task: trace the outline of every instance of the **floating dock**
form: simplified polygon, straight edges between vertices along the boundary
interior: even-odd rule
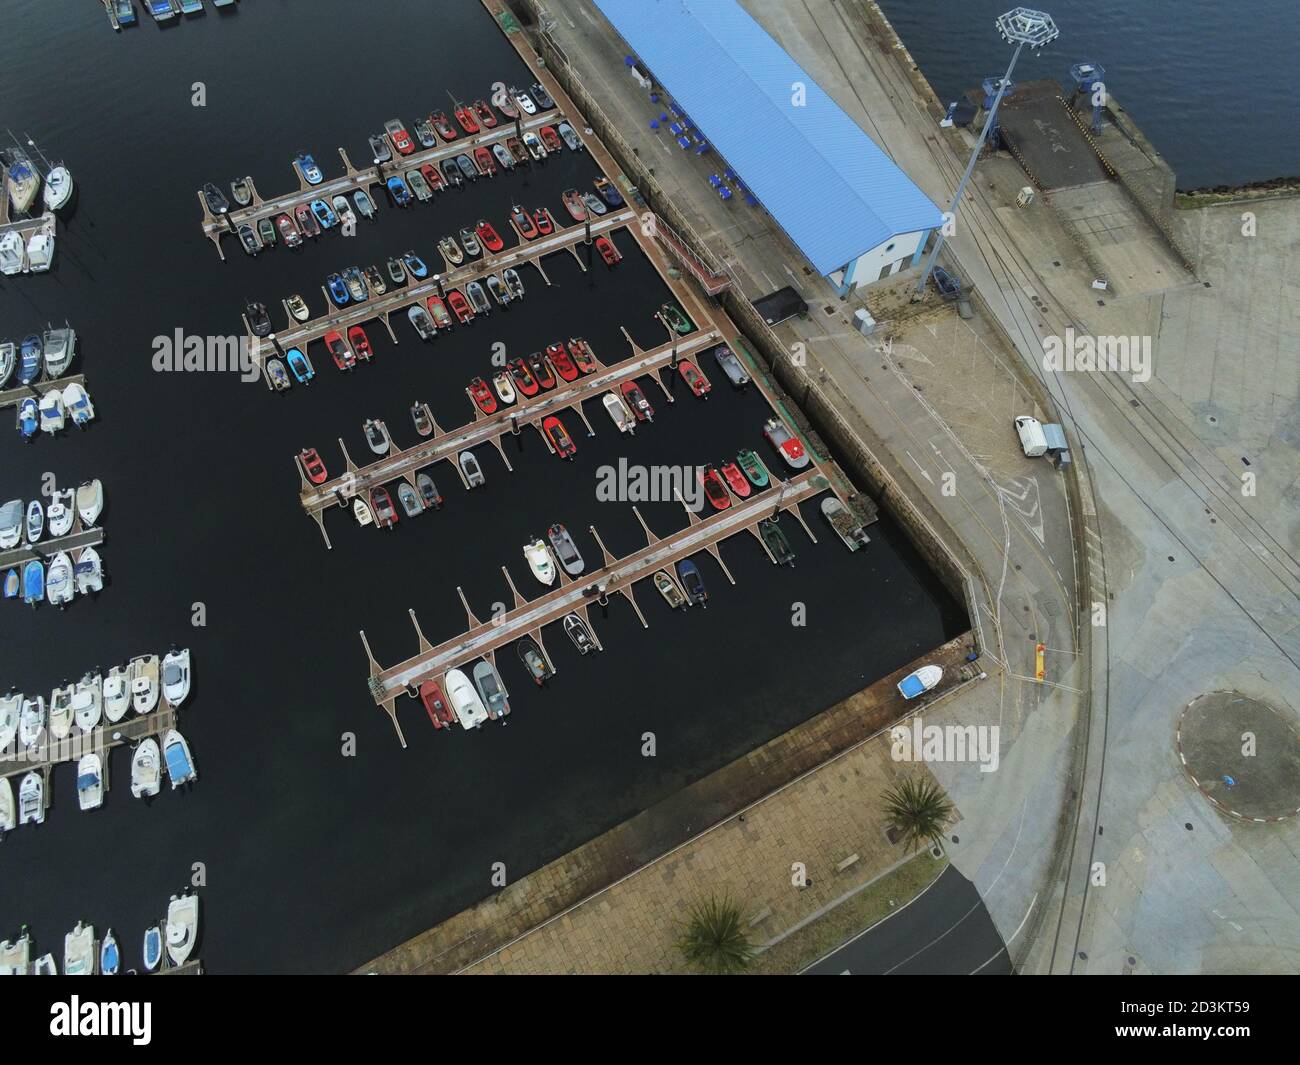
[[[9,389],[0,391],[0,409],[17,405],[24,399],[30,397],[36,399],[39,404],[40,399],[46,392],[57,389],[61,391],[72,383],[85,384],[85,377],[81,373],[50,381],[39,381]]]
[[[80,552],[86,548],[98,547],[105,539],[104,530],[99,525],[81,529],[81,518],[76,516],[72,530],[63,536],[39,540],[34,544],[24,543],[5,551],[0,551],[0,571],[20,566],[33,559],[47,561],[60,552],[76,552],[73,562],[79,560]]]

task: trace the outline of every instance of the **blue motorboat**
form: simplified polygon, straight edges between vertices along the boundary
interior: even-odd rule
[[[341,276],[337,273],[332,273],[327,278],[327,286],[331,297],[337,306],[344,306],[349,302],[350,298],[346,284]]]
[[[44,563],[38,559],[34,559],[27,562],[23,568],[23,580],[24,602],[34,606],[38,604],[44,599],[45,591],[45,570]]]
[[[403,261],[407,270],[411,276],[422,279],[428,276],[428,268],[422,259],[412,251],[408,251],[402,254]]]
[[[319,185],[323,180],[323,174],[310,153],[302,152],[294,160],[310,185]]]
[[[337,217],[331,206],[321,199],[311,200],[310,209],[323,230],[328,229],[337,224]]]
[[[398,175],[387,178],[387,187],[395,202],[400,207],[407,206],[410,202],[411,198],[409,189],[402,177]]]
[[[10,568],[5,575],[3,585],[3,597],[7,599],[17,598],[21,590],[21,582],[17,568]]]
[[[678,578],[686,592],[691,605],[699,604],[707,606],[707,591],[697,566],[690,559],[683,559],[676,564]]]
[[[100,959],[100,974],[105,975],[117,975],[120,967],[120,954],[116,938],[110,928],[101,944]]]
[[[113,13],[120,27],[121,26],[134,25],[137,20],[133,5],[130,0],[113,0]]]
[[[31,334],[24,338],[21,345],[17,377],[18,382],[23,385],[30,384],[41,376],[43,365],[43,340],[38,334]]]
[[[182,13],[187,14],[201,13],[203,10],[202,0],[180,0],[180,4]]]
[[[156,970],[161,961],[162,953],[162,937],[159,925],[153,925],[145,931],[143,942],[143,960],[145,971],[150,972]]]
[[[167,21],[176,16],[177,12],[172,0],[146,0],[147,7],[151,15],[160,23]]]
[[[39,428],[39,409],[37,401],[30,396],[25,398],[20,402],[18,416],[18,426],[22,436],[29,440],[34,437]]]
[[[314,370],[302,351],[297,348],[290,348],[285,355],[290,371],[299,383],[308,383],[314,376]]]
[[[602,176],[594,179],[594,187],[602,199],[611,207],[617,208],[623,206],[624,200],[609,178]]]

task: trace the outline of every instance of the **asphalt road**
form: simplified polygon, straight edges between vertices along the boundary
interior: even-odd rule
[[[973,884],[950,865],[932,886],[908,906],[861,933],[804,971],[807,975],[962,974],[1013,974],[1010,959],[990,916]]]

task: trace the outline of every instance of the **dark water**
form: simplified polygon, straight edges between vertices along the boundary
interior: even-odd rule
[[[1054,17],[1061,35],[1039,54],[1022,53],[1015,76],[1021,80],[1052,77],[1072,88],[1070,68],[1076,62],[1093,61],[1105,68],[1107,86],[1174,169],[1181,189],[1237,184],[1300,175],[1300,140],[1294,132],[1292,73],[1300,44],[1300,13],[1294,0],[1139,0],[1058,0],[1040,5]],[[990,75],[1002,75],[1012,52],[993,28],[997,15],[1017,5],[1002,0],[881,0],[881,6],[942,100],[951,101]]]
[[[95,475],[105,482],[108,590],[63,612],[2,604],[3,681],[32,691],[177,641],[193,647],[196,683],[181,719],[202,776],[190,794],[164,793],[149,809],[129,796],[127,752],[113,757],[114,787],[100,812],[77,811],[72,769],[56,769],[47,824],[18,831],[0,846],[0,933],[30,922],[40,949],[61,953],[61,936],[80,918],[115,927],[135,965],[140,933],[201,861],[206,866],[204,959],[211,971],[346,970],[488,894],[495,861],[515,879],[823,708],[965,627],[962,617],[893,527],[876,525],[869,550],[852,557],[827,535],[817,547],[792,528],[798,568],[776,572],[748,536],[723,548],[739,587],[729,588],[711,558],[700,563],[713,596],[708,611],[672,616],[653,592],[639,592],[649,633],[620,599],[595,624],[609,651],[581,660],[559,632],[547,633],[560,673],[545,692],[531,688],[509,648],[499,658],[515,704],[509,726],[437,734],[411,699],[399,708],[410,746],[405,752],[367,694],[359,628],[386,665],[417,650],[405,610],[412,606],[435,643],[464,625],[455,587],[462,584],[480,617],[508,596],[501,564],[534,596],[519,545],[556,519],[579,531],[593,522],[616,554],[644,544],[629,506],[595,502],[595,467],[613,461],[699,464],[762,442],[763,400],[718,389],[707,406],[685,396],[671,409],[652,391],[661,418],[633,439],[618,439],[602,410],[589,410],[598,438],[579,436],[576,462],[560,465],[531,430],[510,443],[514,475],[486,448],[487,489],[465,494],[446,466],[436,472],[449,504],[385,536],[331,513],[332,553],[299,508],[293,454],[309,443],[339,472],[338,436],[362,459],[361,420],[380,415],[409,444],[408,403],[423,398],[447,429],[469,419],[463,384],[486,369],[494,341],[521,355],[557,337],[584,333],[608,362],[627,354],[621,324],[646,348],[664,339],[651,315],[667,291],[625,234],[623,265],[585,277],[568,253],[547,259],[553,289],[528,270],[524,305],[423,346],[400,319],[396,347],[375,327],[376,362],[344,378],[315,350],[318,382],[281,398],[227,374],[154,374],[150,364],[155,335],[235,332],[245,295],[268,302],[298,290],[318,306],[325,273],[415,246],[432,261],[438,235],[488,216],[503,230],[511,200],[560,208],[559,192],[596,174],[589,157],[567,153],[533,174],[505,176],[401,213],[387,207],[357,235],[247,259],[229,241],[224,265],[198,230],[197,186],[251,172],[266,195],[289,190],[291,156],[306,147],[334,174],[336,144],[367,160],[365,134],[396,113],[409,121],[447,103],[447,88],[472,99],[497,80],[524,83],[524,67],[476,2],[366,4],[363,33],[355,3],[256,0],[161,31],[151,22],[115,36],[97,7],[9,0],[0,58],[7,80],[5,120],[69,162],[80,190],[76,211],[61,231],[56,271],[0,284],[0,333],[19,337],[49,319],[73,322],[99,418],[90,431],[25,444],[4,438],[4,497],[32,497],[45,470],[69,485]],[[642,513],[661,534],[685,524],[678,504],[647,504]],[[658,758],[640,756],[645,731],[657,733]],[[193,82],[206,82],[207,108],[190,106]],[[60,56],[60,78],[39,77],[51,54]],[[191,628],[192,604],[206,605],[207,627]],[[341,756],[343,733],[356,733],[357,757]],[[790,625],[794,602],[806,604],[807,627]],[[578,539],[590,562],[597,550],[584,531]]]

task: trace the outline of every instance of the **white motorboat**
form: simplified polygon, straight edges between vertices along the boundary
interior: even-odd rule
[[[485,476],[475,455],[470,451],[464,451],[459,456],[459,464],[470,489],[481,486],[485,483]]]
[[[381,457],[387,455],[391,447],[391,440],[384,422],[378,419],[368,419],[362,424],[368,446],[372,452]]]
[[[131,692],[133,708],[137,714],[148,714],[156,708],[160,694],[159,681],[159,660],[156,654],[133,657],[130,663],[131,673]]]
[[[30,936],[24,931],[16,940],[0,942],[0,975],[27,975],[30,963]],[[6,777],[3,787],[7,787],[8,782]]]
[[[33,969],[33,975],[57,975],[57,966],[52,953],[47,953],[36,960]]]
[[[112,724],[122,720],[131,704],[131,667],[119,665],[111,668],[103,687],[103,706],[105,719]]]
[[[46,597],[49,604],[61,606],[72,600],[75,595],[72,563],[67,553],[60,550],[48,565],[46,579]]]
[[[73,568],[74,581],[77,593],[85,595],[102,591],[104,580],[102,562],[97,552],[93,547],[87,547],[82,549],[79,557]]]
[[[97,672],[87,672],[77,684],[72,698],[72,710],[75,723],[84,732],[89,732],[99,724],[102,716],[103,684],[101,675]]]
[[[8,550],[16,546],[22,538],[24,519],[24,506],[22,500],[11,500],[0,506],[0,549]]]
[[[158,925],[153,925],[144,932],[142,952],[144,968],[148,972],[153,972],[158,968],[162,957],[162,933]]]
[[[106,933],[100,947],[100,975],[117,975],[120,968],[120,952],[116,938],[111,928]]]
[[[46,178],[43,193],[43,198],[46,208],[52,211],[57,211],[67,205],[71,198],[74,190],[74,183],[70,172],[66,166],[59,165],[52,168]]]
[[[137,798],[147,798],[157,795],[160,791],[162,775],[162,766],[160,749],[156,739],[147,736],[133,751],[131,766],[131,794]]]
[[[897,688],[905,699],[911,699],[917,697],[934,688],[941,681],[943,674],[942,667],[932,664],[927,664],[914,671],[897,684]]]
[[[83,427],[95,418],[95,410],[89,395],[81,384],[74,381],[65,387],[62,392],[62,400],[64,408],[78,427]]]
[[[199,901],[196,895],[173,895],[170,900],[166,922],[166,946],[167,952],[173,963],[178,966],[183,965],[188,959],[194,947],[198,932],[199,920]]]
[[[58,388],[52,388],[42,395],[38,405],[40,424],[40,429],[44,432],[52,434],[59,432],[66,426],[66,414],[63,394]]]
[[[12,341],[2,341],[0,345],[0,389],[4,389],[8,384],[17,366],[18,358],[18,352],[17,345]]]
[[[556,567],[549,551],[544,541],[538,538],[523,545],[523,554],[535,577],[543,584],[547,586],[554,584],[556,577]]]
[[[370,525],[373,521],[373,514],[368,504],[362,498],[356,498],[353,503],[353,511],[354,517],[359,525],[363,527]]]
[[[78,766],[76,782],[79,806],[84,811],[99,808],[103,802],[102,760],[98,754],[92,752],[82,756],[78,762]]]
[[[54,380],[60,378],[69,367],[75,355],[76,333],[71,327],[67,326],[57,329],[49,329],[43,335],[43,355],[47,379]]]
[[[7,276],[12,276],[25,271],[27,263],[24,240],[18,231],[9,231],[0,237],[0,272]]]
[[[71,683],[53,690],[49,711],[49,731],[54,739],[62,739],[67,737],[71,730],[73,719],[72,702],[75,689]]]
[[[79,921],[72,932],[65,935],[64,960],[63,971],[65,975],[93,975],[95,967],[95,945],[93,925],[87,925]]]
[[[81,484],[76,491],[76,509],[84,525],[90,526],[95,524],[102,511],[104,502],[103,489],[100,480],[96,478]]]
[[[635,418],[621,396],[612,391],[605,394],[602,399],[603,404],[620,432],[634,433]]]
[[[491,719],[499,720],[510,714],[508,692],[500,676],[490,662],[481,659],[474,667],[472,672],[474,683]]]
[[[35,748],[43,741],[46,727],[46,706],[42,694],[23,699],[19,720],[18,739],[24,748]]]
[[[178,730],[172,729],[166,732],[163,739],[163,761],[173,790],[197,779],[197,772],[186,740]]]
[[[11,691],[0,697],[0,752],[7,752],[17,737],[19,720],[23,699],[21,693]]]
[[[37,824],[43,823],[45,817],[44,782],[40,772],[32,771],[24,776],[19,787],[18,803],[19,807],[18,823],[21,825],[30,823]]]
[[[8,777],[0,778],[0,839],[7,832],[11,831],[17,826],[17,811],[13,791]]]
[[[26,270],[31,273],[47,272],[51,267],[55,251],[55,237],[53,231],[41,231],[33,235],[28,242],[26,248],[27,265]]]
[[[191,662],[189,648],[179,649],[173,648],[164,657],[162,663],[162,681],[164,697],[173,708],[179,707],[189,694],[191,681]]]
[[[490,717],[477,691],[465,673],[457,669],[447,671],[444,679],[446,694],[459,721],[466,730],[478,728]]]
[[[39,499],[34,499],[27,505],[26,516],[26,536],[28,544],[34,544],[40,540],[44,531],[44,507]]]
[[[63,491],[56,490],[52,494],[50,503],[46,511],[46,523],[50,537],[57,537],[65,535],[70,531],[75,517],[73,505],[76,490],[68,489]]]

